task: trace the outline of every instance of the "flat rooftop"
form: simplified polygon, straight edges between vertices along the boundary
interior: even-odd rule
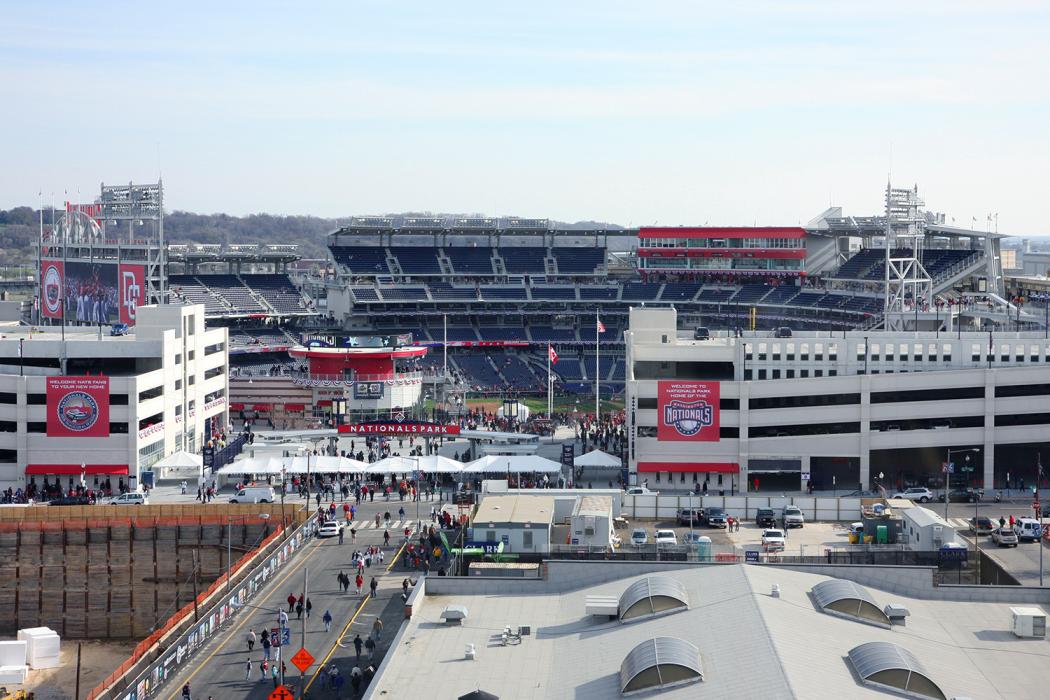
[[[662,700],[719,698],[888,699],[895,695],[860,684],[847,655],[850,649],[869,641],[891,641],[914,654],[947,697],[1010,698],[1043,698],[1050,681],[1050,644],[1045,640],[1018,639],[1011,633],[1010,603],[965,603],[915,599],[868,588],[879,608],[894,602],[910,609],[907,626],[879,627],[820,612],[809,591],[828,576],[755,565],[680,566],[662,572],[639,575],[637,565],[600,562],[573,562],[590,567],[618,567],[629,576],[565,591],[548,581],[497,582],[492,579],[470,579],[477,593],[419,596],[397,646],[390,651],[366,698],[430,697],[436,677],[441,679],[441,696],[453,698],[480,688],[505,700],[605,700],[620,697],[620,664],[640,642],[662,636],[678,637],[700,648],[702,682],[644,694]],[[586,596],[619,596],[630,584],[646,576],[671,576],[684,586],[689,598],[689,610],[626,623],[584,615]],[[502,646],[499,636],[505,626],[531,625],[532,633],[516,645]],[[446,605],[465,605],[469,615],[462,625],[446,626],[438,617]],[[464,660],[465,648],[473,644],[477,659]],[[781,586],[780,598],[769,595],[773,584]],[[438,584],[471,587],[457,580]]]
[[[544,523],[549,524],[553,521],[554,505],[554,496],[485,495],[482,499],[474,519],[475,527],[484,527],[489,523],[510,523],[514,524],[535,523]]]

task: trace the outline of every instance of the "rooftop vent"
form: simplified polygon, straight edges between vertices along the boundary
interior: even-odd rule
[[[620,622],[667,614],[688,609],[688,596],[682,583],[670,577],[662,576],[653,576],[644,578],[630,585],[620,597],[618,607]]]
[[[929,676],[919,661],[911,652],[895,644],[887,642],[869,642],[855,647],[848,652],[848,656],[863,684],[922,698],[931,698],[937,700],[947,700],[945,695],[937,685]]]
[[[862,622],[888,627],[891,623],[890,618],[877,604],[865,588],[851,581],[840,579],[830,579],[814,586],[811,591],[817,603],[825,613],[849,618]]]
[[[703,680],[699,649],[689,642],[678,638],[668,637],[658,637],[639,644],[631,650],[622,662],[620,671],[621,693],[627,695],[674,687]]]
[[[446,624],[451,625],[460,624],[467,618],[468,612],[465,606],[459,605],[449,605],[441,612],[440,617]]]
[[[906,618],[910,615],[910,611],[901,604],[892,603],[886,605],[883,610],[890,621],[891,625],[897,625],[904,626],[906,623]]]
[[[1015,635],[1022,638],[1046,638],[1046,615],[1044,611],[1038,608],[1030,607],[1010,607],[1012,615],[1012,628]]]

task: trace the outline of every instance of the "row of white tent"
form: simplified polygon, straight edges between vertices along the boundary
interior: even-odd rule
[[[308,473],[377,474],[410,474],[418,470],[425,474],[442,473],[448,474],[513,473],[558,473],[563,468],[560,463],[534,455],[495,456],[490,455],[465,463],[438,455],[415,457],[392,456],[371,464],[339,456],[311,456],[253,457],[236,461],[219,469],[219,474],[303,474]]]

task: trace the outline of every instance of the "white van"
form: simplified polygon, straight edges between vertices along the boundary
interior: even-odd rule
[[[145,494],[137,492],[127,492],[109,500],[107,503],[114,505],[148,505],[149,501],[147,496]]]
[[[1019,541],[1036,541],[1040,540],[1042,527],[1038,520],[1031,518],[1022,518],[1015,520],[1014,529]]]
[[[255,486],[243,488],[230,498],[230,503],[274,503],[276,500],[275,492],[273,488],[269,486]]]

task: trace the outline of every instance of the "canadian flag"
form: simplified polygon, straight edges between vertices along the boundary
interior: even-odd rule
[[[606,329],[603,323],[598,318],[597,323],[597,329],[598,333],[605,333]]]
[[[558,356],[556,352],[550,344],[548,348],[549,359],[552,364],[556,364],[558,360]]]

